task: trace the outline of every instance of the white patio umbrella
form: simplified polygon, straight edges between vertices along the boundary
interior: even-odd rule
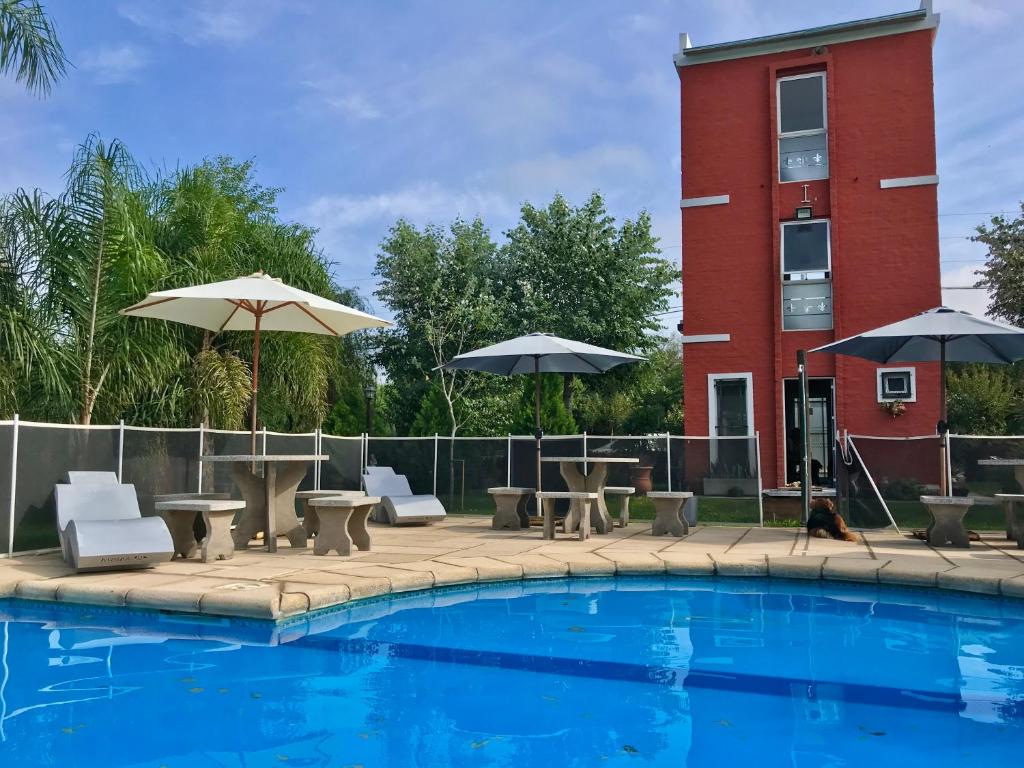
[[[252,400],[251,417],[252,453],[256,454],[255,443],[261,331],[285,331],[311,333],[339,337],[357,330],[391,326],[390,322],[308,292],[290,286],[262,272],[257,272],[247,277],[150,293],[143,301],[120,311],[122,315],[160,319],[199,327],[211,331],[251,331],[255,333],[252,366]]]
[[[979,317],[943,306],[928,310],[912,317],[810,350],[858,357],[880,363],[940,361],[940,422],[937,430],[943,434],[947,431],[947,409],[945,379],[947,362],[1010,363],[1024,358],[1024,329]],[[941,485],[946,486],[946,458],[943,441],[941,461],[942,466]]]
[[[457,356],[442,367],[450,369],[472,370],[507,375],[534,373],[534,391],[537,491],[541,491],[541,439],[543,435],[540,420],[540,374],[545,372],[560,373],[602,373],[621,364],[642,361],[642,357],[562,338],[546,333],[532,333]]]

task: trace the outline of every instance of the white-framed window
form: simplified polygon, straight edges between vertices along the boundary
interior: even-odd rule
[[[730,373],[708,374],[709,435],[713,437],[753,436],[753,426],[754,422],[752,388],[752,372]]]
[[[776,99],[777,105],[777,126],[779,146],[779,182],[805,181],[828,178],[827,111],[826,76],[824,72],[811,73],[778,78]]]
[[[898,400],[905,402],[916,402],[916,370],[912,367],[904,368],[883,368],[877,369],[877,402],[884,402]]]
[[[832,328],[832,303],[830,221],[825,219],[785,222],[781,224],[780,248],[782,283],[783,330],[819,330]]]

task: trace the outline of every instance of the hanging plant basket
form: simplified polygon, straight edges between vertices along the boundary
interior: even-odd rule
[[[896,419],[905,413],[906,409],[906,405],[904,401],[897,399],[880,403],[881,409],[887,413],[891,418]]]

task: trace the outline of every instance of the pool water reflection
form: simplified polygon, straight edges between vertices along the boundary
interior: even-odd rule
[[[530,766],[535,765],[762,766],[992,765],[1017,763],[1024,743],[1024,603],[935,592],[782,581],[640,578],[533,581],[468,587],[375,599],[279,626],[268,623],[1,600],[3,675],[0,685],[0,766],[92,768],[207,766]]]

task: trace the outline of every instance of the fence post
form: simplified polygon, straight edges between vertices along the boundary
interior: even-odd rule
[[[946,487],[950,496],[954,495],[953,494],[952,465],[951,444],[951,436],[947,429],[944,433],[945,448],[946,462],[945,460],[946,483]]]
[[[321,461],[318,457],[314,464],[314,490],[320,490],[321,476]],[[321,453],[321,430],[319,426],[314,433],[314,453],[319,457]]]
[[[585,430],[582,434],[582,439],[583,445],[582,456],[584,460],[583,463],[583,473],[586,474],[588,473],[588,468],[586,460],[587,456],[587,433]]]
[[[510,432],[507,439],[507,465],[506,486],[511,487],[512,471],[512,436]]]
[[[267,453],[266,449],[267,441],[267,430],[265,424],[262,430],[261,451],[261,455],[265,456]]]
[[[118,483],[123,482],[122,476],[123,464],[124,435],[125,431],[125,424],[123,419],[119,419],[119,426],[118,449],[117,474]]]
[[[359,470],[360,484],[361,488],[363,485],[362,477],[364,472],[365,463],[364,462],[367,456],[368,449],[367,444],[367,433],[361,433],[360,438]]]
[[[759,431],[755,431],[754,437],[755,441],[756,468],[757,476],[757,499],[759,514],[759,523],[760,527],[764,528],[763,495],[763,483],[761,465],[760,447],[759,438]]]
[[[667,480],[667,491],[672,492],[672,475],[671,452],[671,436],[669,432],[665,432],[666,446],[666,458]]]
[[[19,433],[19,416],[16,412],[13,417],[10,493],[8,515],[8,543],[7,550],[8,556],[13,556],[15,519],[15,502],[17,482],[18,447]]]
[[[198,455],[201,459],[198,463],[198,468],[197,493],[202,494],[203,490],[203,464],[201,460],[205,447],[204,442],[204,422],[201,421],[199,427],[199,448]]]
[[[433,466],[433,495],[437,496],[437,471],[438,449],[438,433],[435,432],[434,439]]]

